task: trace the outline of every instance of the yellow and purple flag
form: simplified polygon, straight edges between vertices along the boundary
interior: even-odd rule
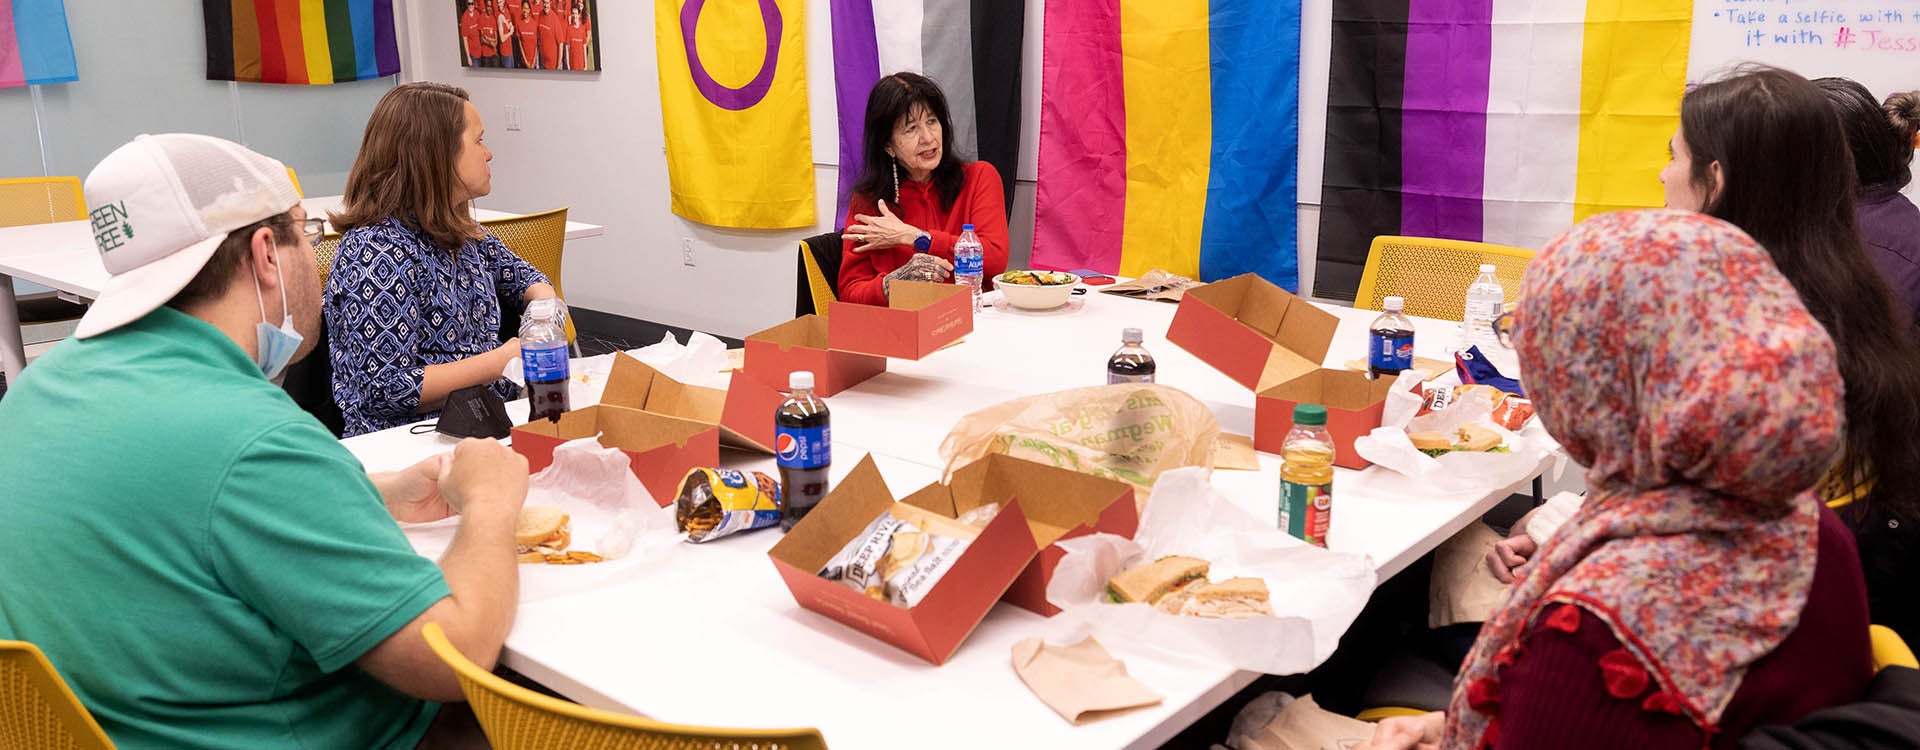
[[[1376,235],[1404,235],[1466,240],[1537,249],[1576,222],[1601,211],[1662,205],[1664,195],[1658,180],[1685,89],[1693,13],[1693,0],[1341,0],[1333,4],[1333,31],[1315,290],[1319,297],[1352,299],[1372,240]]]
[[[1042,268],[1089,269],[1135,276],[1156,268],[1209,281],[1253,272],[1289,290],[1297,288],[1297,190],[1300,18],[1300,0],[1050,0],[1045,4],[1042,84],[1033,264]]]
[[[78,78],[76,60],[69,33],[62,0],[0,0],[0,88],[74,81]]]
[[[715,226],[770,229],[814,226],[817,221],[806,80],[804,0],[759,0],[755,2],[708,2],[704,0],[657,0],[656,8],[656,44],[672,210],[684,218]]]

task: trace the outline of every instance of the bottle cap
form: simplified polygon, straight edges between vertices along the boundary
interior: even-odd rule
[[[789,378],[789,388],[795,390],[810,390],[814,388],[815,384],[814,374],[810,371],[803,371],[791,371]]]
[[[1326,407],[1315,404],[1300,404],[1295,407],[1294,414],[1294,422],[1299,425],[1318,426],[1325,425],[1327,420]]]
[[[1479,273],[1492,273],[1496,272],[1496,267],[1492,264],[1481,264],[1479,267]]]
[[[1141,329],[1137,328],[1124,328],[1122,332],[1122,342],[1128,344],[1140,344],[1143,340],[1143,334]]]
[[[1383,299],[1382,307],[1383,311],[1396,313],[1403,312],[1405,307],[1404,298],[1397,296],[1389,296]]]
[[[975,228],[973,224],[967,223],[962,226],[963,231],[974,231]]]

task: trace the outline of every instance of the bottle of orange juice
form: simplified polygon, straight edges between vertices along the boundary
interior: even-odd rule
[[[1279,507],[1279,528],[1316,546],[1325,547],[1331,515],[1334,445],[1325,427],[1327,415],[1324,405],[1300,404],[1294,409],[1294,425],[1283,442],[1281,477],[1282,483]]]

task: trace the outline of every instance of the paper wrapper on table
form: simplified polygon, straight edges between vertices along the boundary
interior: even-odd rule
[[[1001,454],[1124,482],[1136,487],[1136,501],[1143,501],[1162,472],[1182,467],[1212,467],[1214,443],[1220,431],[1213,413],[1202,403],[1175,387],[1150,384],[1120,384],[1073,389],[1012,400],[962,417],[942,443],[940,453],[950,479],[959,468],[990,454]]]
[[[1054,620],[1063,632],[1087,627],[1106,643],[1155,648],[1196,656],[1242,669],[1282,675],[1304,673],[1327,659],[1372,593],[1376,576],[1374,563],[1363,556],[1332,551],[1307,544],[1242,511],[1213,489],[1203,471],[1183,468],[1165,473],[1153,489],[1134,541],[1103,533],[1058,542],[1067,552],[1055,570],[1047,598],[1063,610]],[[1143,603],[1112,604],[1105,597],[1108,579],[1127,568],[1176,553],[1210,560],[1210,578],[1217,581],[1238,575],[1265,580],[1276,615],[1231,620],[1170,615]]]
[[[1404,372],[1394,383],[1383,410],[1383,426],[1354,441],[1354,449],[1365,459],[1412,480],[1404,489],[1413,496],[1495,489],[1510,486],[1534,475],[1544,457],[1554,448],[1551,440],[1519,435],[1492,423],[1493,402],[1484,390],[1474,390],[1442,410],[1415,417],[1423,399],[1406,389],[1418,381],[1418,376]],[[1470,424],[1490,430],[1501,436],[1508,453],[1457,451],[1434,457],[1419,451],[1408,437],[1408,432],[1428,431],[1448,433]]]
[[[1139,299],[1164,301],[1178,303],[1186,290],[1202,285],[1202,282],[1174,274],[1161,269],[1153,269],[1133,280],[1110,285],[1101,290],[1104,293]]]
[[[521,603],[591,590],[639,574],[646,563],[672,547],[677,540],[672,508],[662,508],[630,470],[628,456],[621,450],[601,446],[594,437],[565,442],[553,451],[553,463],[530,478],[526,506],[554,506],[569,515],[573,542],[568,549],[594,552],[605,558],[603,562],[574,565],[523,564],[519,566]],[[438,560],[451,545],[461,519],[457,516],[428,523],[400,525],[418,554]]]
[[[1029,638],[1015,643],[1012,649],[1012,661],[1015,672],[1040,700],[1069,722],[1076,725],[1110,715],[1122,710],[1159,704],[1164,697],[1128,674],[1124,663],[1110,655],[1095,639],[1088,637],[1070,645],[1058,646],[1048,644],[1039,638]]]

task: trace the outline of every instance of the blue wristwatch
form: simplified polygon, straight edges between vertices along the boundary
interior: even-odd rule
[[[932,244],[930,233],[923,231],[913,240],[913,246],[917,252],[929,252]]]

